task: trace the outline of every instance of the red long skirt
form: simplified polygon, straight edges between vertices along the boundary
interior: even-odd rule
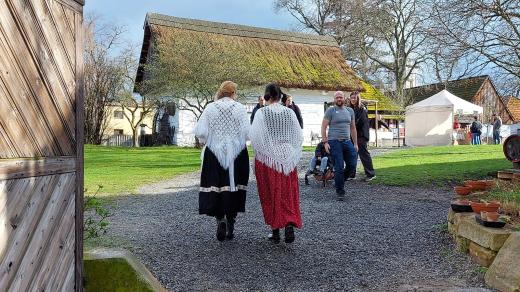
[[[299,189],[297,172],[296,168],[287,176],[272,169],[261,162],[255,159],[255,174],[257,181],[259,196],[266,224],[273,229],[283,228],[292,223],[296,228],[301,228],[302,224],[300,210]]]

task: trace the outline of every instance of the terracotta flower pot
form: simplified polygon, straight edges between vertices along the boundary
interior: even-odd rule
[[[501,205],[502,204],[498,201],[491,201],[486,204],[486,205],[490,207],[495,207],[499,208]]]
[[[482,180],[467,180],[463,182],[466,186],[471,187],[473,191],[479,191],[486,190],[492,188],[493,185],[494,187],[494,181]]]
[[[459,205],[464,205],[468,206],[470,205],[470,201],[468,200],[462,199],[460,200],[456,200],[456,203]]]
[[[486,187],[490,187],[490,188],[495,186],[496,184],[497,183],[493,180],[483,180],[483,181],[486,186]]]
[[[471,206],[474,213],[476,214],[480,214],[482,210],[482,209],[485,205],[484,203],[476,202],[471,202],[470,205]]]
[[[500,207],[500,204],[494,203],[489,203],[475,202],[471,202],[470,204],[472,208],[474,213],[479,214],[483,211],[490,212],[497,212]]]
[[[497,221],[500,215],[498,212],[487,212],[486,215],[487,221]]]
[[[454,186],[454,191],[455,191],[457,195],[464,196],[468,195],[472,190],[472,188],[467,186],[456,186],[455,188]]]
[[[468,186],[472,185],[477,181],[475,180],[465,180],[464,183],[465,186]]]

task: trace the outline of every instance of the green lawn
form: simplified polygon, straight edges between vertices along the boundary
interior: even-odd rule
[[[99,185],[104,186],[98,194],[109,194],[132,193],[140,186],[170,178],[180,174],[196,171],[200,168],[200,150],[195,148],[169,147],[147,147],[143,148],[111,147],[89,145],[85,145],[85,187],[87,190],[86,194],[92,194],[97,190]],[[314,147],[306,147],[305,151],[314,151]],[[252,156],[252,151],[249,147],[249,155]]]
[[[428,185],[432,184],[441,185],[448,183],[459,182],[465,179],[476,178],[482,178],[493,172],[511,167],[511,163],[505,159],[501,145],[482,145],[478,146],[466,145],[459,146],[425,147],[401,150],[374,158],[374,165],[378,177],[373,183],[392,185]]]
[[[373,183],[392,185],[424,185],[435,184],[439,185],[461,181],[465,179],[485,177],[489,172],[505,169],[511,166],[510,162],[505,159],[500,146],[490,145],[477,146],[425,147],[401,150],[373,158],[378,177]],[[192,148],[167,147],[124,148],[85,145],[85,186],[88,195],[94,193],[99,185],[103,186],[99,193],[106,194],[133,193],[139,186],[164,180],[186,172],[197,171],[200,167],[200,150]],[[315,147],[305,147],[304,151],[312,151]]]
[[[105,194],[128,193],[134,192],[139,186],[167,179],[179,174],[198,170],[200,167],[200,150],[192,148],[168,147],[154,147],[138,148],[116,147],[105,147],[101,146],[85,145],[85,187],[89,195],[96,191],[99,185],[103,186],[99,193]]]

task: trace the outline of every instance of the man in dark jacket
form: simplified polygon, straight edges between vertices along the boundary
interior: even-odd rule
[[[264,107],[265,101],[262,95],[258,98],[258,102],[257,104],[252,111],[252,113],[250,119],[250,123],[252,124],[257,110],[263,107]]]
[[[367,148],[367,145],[369,141],[369,128],[370,128],[367,109],[363,105],[359,96],[359,92],[352,92],[350,96],[350,106],[354,110],[355,116],[355,122],[357,133],[357,140],[359,149],[358,154],[364,168],[366,179],[364,180],[368,181],[372,180],[376,177],[375,172],[370,154]],[[351,172],[347,180],[355,178],[356,174],[356,168],[354,168],[352,174]]]
[[[500,130],[502,125],[502,120],[500,116],[496,114],[493,114],[493,139],[495,144],[501,144]]]
[[[303,129],[303,121],[300,109],[299,108],[293,101],[292,96],[288,94],[284,94],[282,97],[282,102],[286,107],[290,108],[295,112],[296,116],[301,128]]]
[[[480,138],[482,131],[482,124],[478,120],[478,116],[474,116],[474,120],[471,125],[470,127],[470,131],[472,136],[472,144],[475,145],[480,145],[481,143],[481,136]]]

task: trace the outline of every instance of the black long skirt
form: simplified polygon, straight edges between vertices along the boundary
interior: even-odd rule
[[[214,153],[207,147],[205,149],[201,175],[201,180],[199,194],[199,214],[204,214],[215,217],[222,218],[225,214],[229,217],[235,217],[238,212],[245,212],[246,193],[249,176],[249,159],[246,147],[242,150],[234,161],[234,178],[237,191],[230,192],[229,170],[223,168],[219,163]]]

